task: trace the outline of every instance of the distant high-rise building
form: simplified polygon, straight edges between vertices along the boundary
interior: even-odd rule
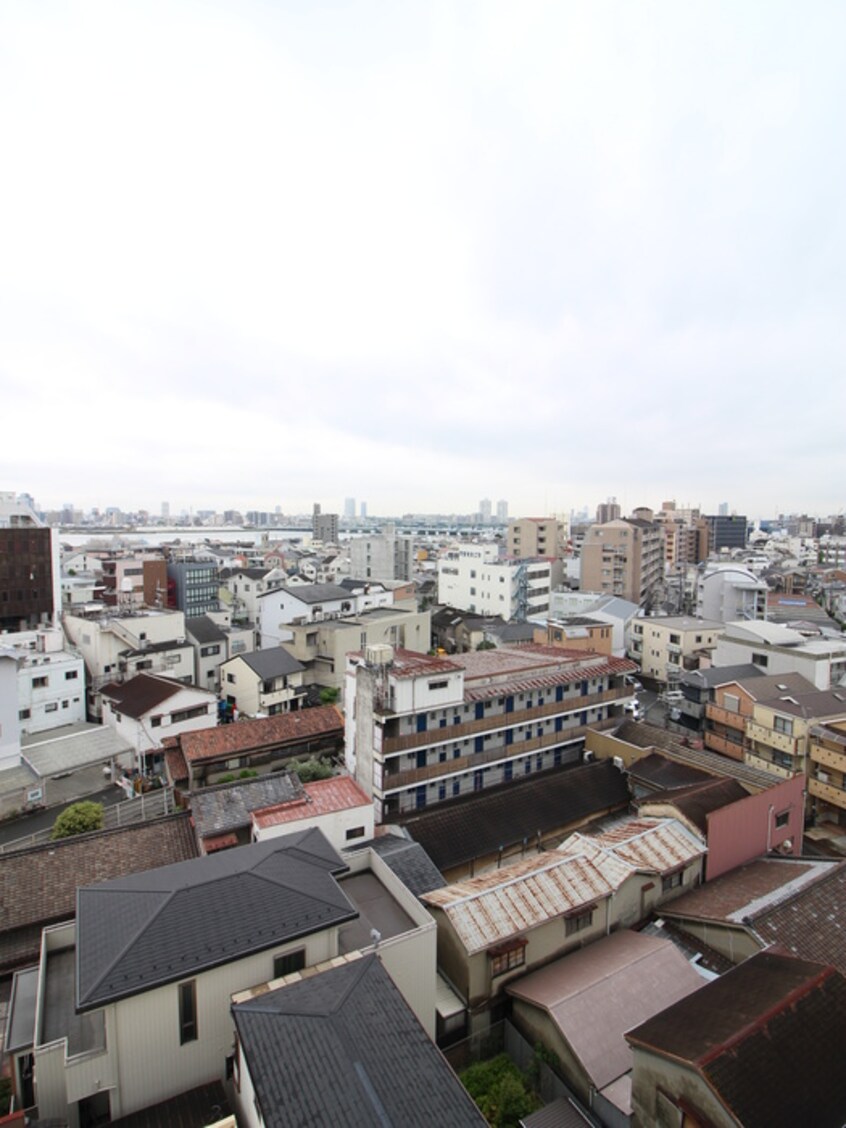
[[[728,516],[728,502],[721,502],[718,507],[718,516]]]
[[[498,523],[505,523],[508,519],[508,502],[505,500],[498,500],[496,508],[496,515]]]
[[[594,591],[617,596],[641,605],[650,603],[654,591],[664,574],[664,534],[661,524],[634,517],[591,526],[585,536],[581,552],[581,588],[585,591]]]
[[[480,523],[485,524],[490,524],[492,513],[492,503],[490,499],[486,498],[479,501],[479,515]]]
[[[731,515],[710,515],[705,518],[709,526],[710,534],[710,540],[709,549],[711,553],[718,553],[723,549],[742,549],[746,547],[748,532],[748,524],[746,516],[733,514]]]
[[[621,518],[621,508],[615,497],[609,497],[605,503],[600,503],[597,508],[596,519],[596,524],[604,524]]]
[[[312,529],[314,539],[326,543],[337,544],[339,539],[338,528],[339,519],[337,514],[322,514],[320,504],[315,504],[313,512]]]
[[[362,501],[360,505],[360,516],[363,520],[367,518],[367,502]]]
[[[161,504],[161,516],[164,520],[168,520],[170,516],[170,503],[164,500]]]
[[[32,629],[42,622],[56,618],[61,608],[58,540],[56,530],[44,526],[31,509],[11,492],[0,493],[0,629],[15,631]]]
[[[355,518],[356,512],[356,503],[355,498],[349,497],[345,499],[344,510],[344,515],[346,519],[351,519]]]

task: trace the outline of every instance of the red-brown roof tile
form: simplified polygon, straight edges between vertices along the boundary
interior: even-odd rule
[[[327,705],[254,720],[244,720],[231,724],[212,727],[181,734],[178,738],[181,750],[188,763],[232,757],[253,750],[269,747],[279,747],[322,736],[343,736],[343,718],[337,706]]]

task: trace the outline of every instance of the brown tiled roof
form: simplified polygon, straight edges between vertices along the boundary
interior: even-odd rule
[[[846,1120],[846,1072],[843,1068],[843,1046],[846,1041],[846,979],[833,968],[771,952],[761,952],[626,1034],[630,1043],[687,1064],[698,1072],[743,1128],[792,1128],[796,1125],[812,1125],[816,1128],[840,1128]]]
[[[169,779],[172,785],[189,779],[189,773],[187,763],[183,754],[179,747],[166,747],[164,752],[166,768]]]
[[[805,959],[830,963],[846,975],[846,862],[828,867],[821,877],[789,899],[761,913],[754,918],[754,930],[766,944],[774,943]]]
[[[680,791],[696,785],[706,783],[712,778],[706,772],[675,761],[658,752],[653,752],[632,763],[628,770],[630,777],[646,784],[655,786],[663,793],[669,791]]]
[[[738,781],[731,779],[721,779],[696,784],[690,787],[654,794],[637,802],[638,809],[651,803],[671,804],[689,822],[696,826],[704,834],[707,830],[708,814],[740,800],[748,798],[749,794]]]
[[[75,917],[77,887],[197,857],[198,851],[188,814],[178,814],[123,828],[87,834],[2,856],[0,862],[0,969],[7,969],[37,959],[41,927],[45,924]]]
[[[248,751],[270,747],[279,747],[322,736],[343,736],[343,718],[337,706],[329,705],[280,714],[270,717],[211,727],[181,734],[177,739],[187,763],[233,757]]]
[[[696,889],[677,898],[662,908],[663,915],[681,918],[740,923],[777,904],[800,891],[821,876],[827,874],[835,863],[813,859],[759,858],[722,875]]]
[[[175,680],[144,673],[140,673],[124,683],[113,683],[103,686],[101,694],[112,702],[116,710],[134,718],[139,718],[151,709],[179,693],[185,686]]]

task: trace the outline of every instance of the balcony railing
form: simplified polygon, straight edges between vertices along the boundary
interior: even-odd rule
[[[608,718],[600,721],[525,740],[518,741],[510,745],[499,745],[495,748],[412,769],[383,775],[382,792],[386,793],[457,773],[475,770],[491,763],[512,760],[530,753],[582,739],[588,731],[603,731],[617,724],[619,718]]]
[[[813,796],[842,809],[846,809],[846,790],[831,784],[826,784],[812,777],[809,780],[809,793]]]
[[[706,703],[706,717],[713,721],[743,732],[746,730],[747,717],[742,714],[730,711],[711,703]]]
[[[784,767],[763,756],[748,751],[745,755],[745,762],[750,766],[761,769],[781,778],[787,779],[799,774],[798,770]]]
[[[834,751],[817,743],[812,740],[810,744],[810,756],[811,760],[819,764],[829,767],[842,773],[846,773],[846,754]]]
[[[798,746],[800,742],[798,738],[751,721],[747,725],[747,735],[750,740],[758,742],[792,755],[796,755]]]
[[[744,748],[742,743],[737,742],[726,739],[726,737],[709,730],[706,730],[704,734],[704,741],[705,747],[735,760],[742,762],[744,758]]]
[[[510,712],[505,712],[503,707],[498,706],[499,712],[489,711],[481,718],[447,726],[427,729],[426,731],[383,737],[382,752],[385,756],[430,745],[447,744],[488,731],[497,726],[503,729],[565,713],[576,713],[605,702],[628,699],[633,695],[628,688],[621,687],[593,694],[568,696],[561,701],[553,701],[533,708]]]

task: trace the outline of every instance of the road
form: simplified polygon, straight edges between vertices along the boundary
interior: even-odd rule
[[[51,828],[59,814],[72,803],[68,802],[36,813],[0,823],[0,844],[5,844],[25,837],[38,831]],[[124,792],[114,784],[105,789],[85,796],[85,800],[101,803],[105,806],[111,806],[125,799]]]

